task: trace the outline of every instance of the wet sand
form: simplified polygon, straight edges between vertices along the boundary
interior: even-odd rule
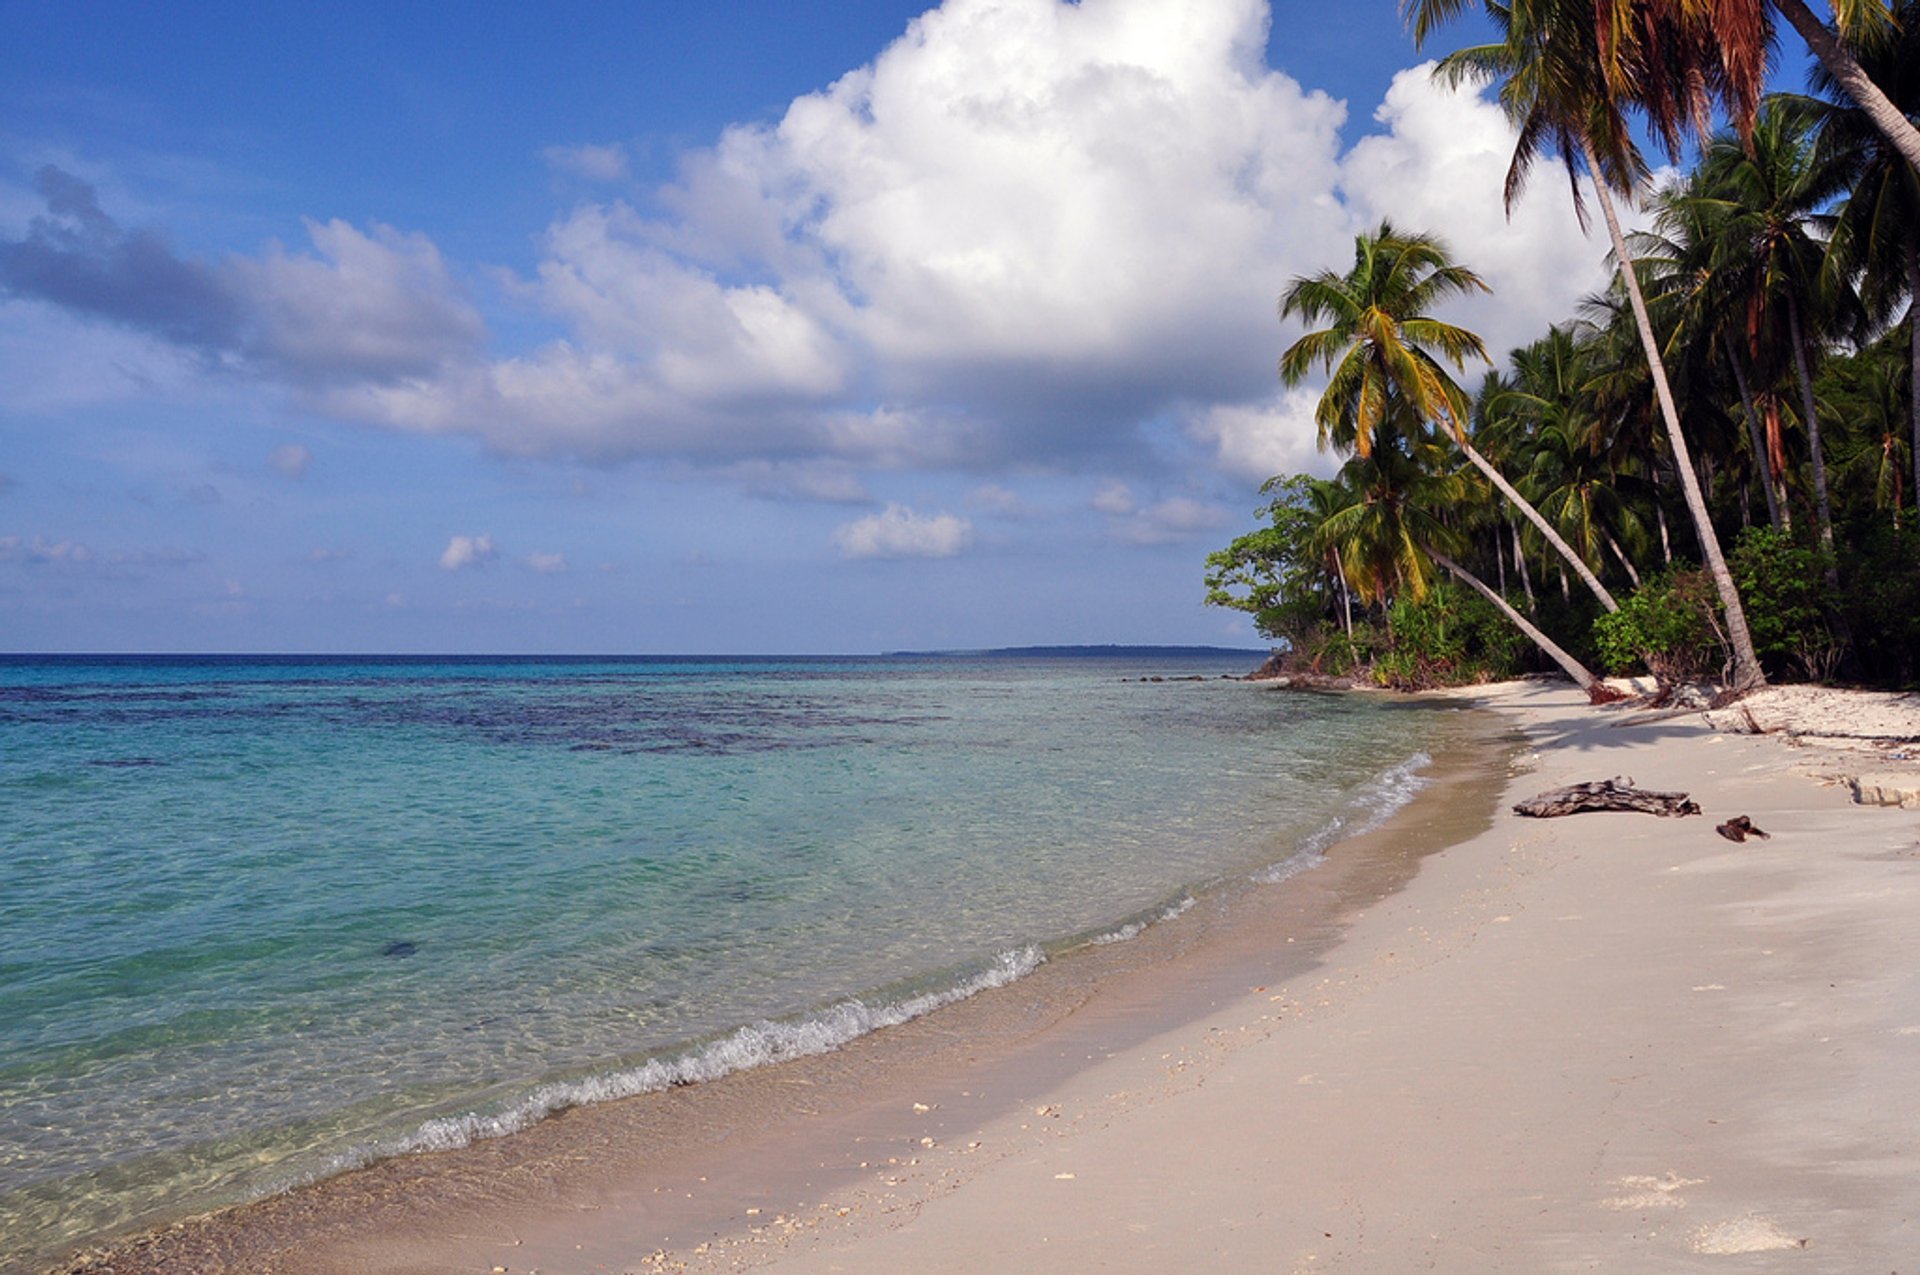
[[[443,1155],[410,1157],[160,1234],[90,1269],[374,1272],[835,1271],[1920,1271],[1920,875],[1920,811],[1855,805],[1841,777],[1860,762],[1769,737],[1718,734],[1703,718],[1591,709],[1570,689],[1517,683],[1477,695],[1528,733],[1517,767],[1494,743],[1443,760],[1441,781],[1377,833],[1337,847],[1328,864],[1280,885],[1207,901],[1184,918],[825,1057],[560,1116],[522,1134]],[[1595,813],[1541,822],[1511,815],[1509,804],[1550,786],[1622,774],[1694,795],[1704,818]],[[1713,825],[1743,813],[1772,837],[1732,844]],[[1912,769],[1889,753],[1873,769]]]
[[[1842,777],[1864,760],[1770,737],[1719,735],[1700,717],[1592,710],[1571,690],[1518,684],[1482,694],[1525,725],[1534,746],[1501,803],[1577,781],[1631,774],[1649,788],[1689,790],[1706,812],[1692,819],[1597,813],[1540,821],[1500,813],[1489,830],[1425,861],[1410,887],[1367,908],[1318,967],[1087,1069],[1043,1099],[1054,1134],[1021,1146],[993,1171],[917,1209],[862,1208],[817,1237],[730,1248],[715,1263],[794,1273],[1012,1270],[1368,1272],[1915,1272],[1920,1261],[1920,909],[1920,812],[1856,805]],[[1734,844],[1714,827],[1739,813],[1772,836]],[[1909,749],[1864,759],[1920,783]],[[1003,1122],[968,1135],[988,1142],[1025,1135]]]
[[[1176,1029],[1271,978],[1312,968],[1339,938],[1352,911],[1410,881],[1420,858],[1485,827],[1517,737],[1499,718],[1461,713],[1463,747],[1428,769],[1428,785],[1385,826],[1341,842],[1322,865],[1274,885],[1244,885],[1202,897],[1191,910],[1130,940],[1073,952],[1015,983],[853,1042],[838,1051],[680,1089],[565,1112],[522,1132],[453,1151],[391,1160],[257,1203],[185,1221],[64,1263],[70,1271],[344,1271],[639,1270],[656,1253],[763,1234],[809,1231],[836,1212],[821,1202],[882,1180],[896,1202],[927,1197],[1000,1160],[1008,1147],[965,1149],[965,1165],[952,1163],[958,1131],[1023,1112],[1093,1062]]]

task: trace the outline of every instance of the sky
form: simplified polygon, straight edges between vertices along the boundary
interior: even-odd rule
[[[1253,525],[1265,477],[1337,465],[1314,447],[1313,386],[1282,389],[1274,364],[1301,328],[1278,321],[1275,301],[1291,277],[1351,265],[1353,235],[1381,221],[1437,233],[1494,291],[1446,310],[1503,358],[1604,283],[1605,240],[1581,232],[1562,177],[1543,171],[1508,217],[1499,197],[1513,133],[1484,96],[1437,87],[1421,60],[1476,37],[1465,23],[1416,52],[1388,0],[1345,5],[1247,0],[1004,0],[658,3],[118,3],[0,0],[0,651],[839,653],[1063,643],[1260,644],[1243,615],[1202,606],[1204,557]]]

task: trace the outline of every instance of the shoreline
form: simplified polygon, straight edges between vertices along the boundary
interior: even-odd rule
[[[1920,1060],[1920,818],[1910,809],[1856,805],[1842,775],[1893,761],[1920,783],[1910,752],[1867,757],[1802,746],[1811,736],[1855,733],[1826,721],[1790,736],[1719,734],[1703,718],[1590,709],[1577,691],[1511,683],[1465,693],[1520,722],[1530,745],[1491,828],[1425,860],[1412,883],[1360,913],[1322,967],[1268,995],[1249,993],[1214,1008],[1202,1030],[1171,1031],[1131,1054],[1097,1062],[1050,1100],[1090,1115],[980,1180],[911,1212],[859,1214],[828,1236],[779,1241],[683,1267],[807,1273],[1016,1269],[1528,1272],[1907,1271],[1920,1244],[1920,1117],[1909,1100]],[[1625,773],[1651,788],[1690,790],[1705,819],[1605,813],[1529,821],[1504,808],[1547,787]],[[1742,812],[1772,836],[1735,845],[1715,834],[1714,824]],[[1912,736],[1917,706],[1907,696],[1900,721],[1881,738]],[[1168,1064],[1204,1076],[1183,1085]]]
[[[793,1059],[690,1085],[564,1110],[510,1134],[453,1149],[397,1156],[267,1197],[90,1247],[51,1268],[59,1271],[474,1269],[472,1256],[445,1261],[426,1252],[394,1265],[396,1231],[428,1235],[512,1216],[517,1233],[574,1199],[621,1191],[666,1198],[662,1183],[756,1179],[724,1198],[701,1191],[670,1206],[648,1200],[658,1240],[746,1229],[756,1207],[768,1218],[793,1209],[774,1203],[783,1193],[815,1194],[822,1176],[813,1151],[823,1123],[842,1122],[848,1147],[892,1139],[913,1153],[930,1125],[909,1100],[878,1103],[877,1091],[926,1094],[953,1074],[994,1072],[995,1082],[930,1105],[943,1129],[966,1113],[989,1115],[1011,1087],[1037,1090],[1070,1074],[1076,1061],[1044,1042],[1067,1038],[1061,1024],[1102,1017],[1112,1041],[1163,1029],[1196,1013],[1169,971],[1219,968],[1263,943],[1248,927],[1281,923],[1298,929],[1290,954],[1307,961],[1334,939],[1330,914],[1359,892],[1395,888],[1412,869],[1397,829],[1412,814],[1449,801],[1459,767],[1445,759],[1425,772],[1421,791],[1379,825],[1342,838],[1330,860],[1274,884],[1236,880],[1122,942],[1090,944],[1050,960],[1025,977],[854,1040],[824,1054]],[[717,1146],[729,1154],[749,1142],[753,1154],[697,1174],[699,1156]],[[1472,727],[1476,737],[1504,729],[1489,714]],[[849,1186],[866,1170],[850,1158],[840,1176]],[[1098,1008],[1130,986],[1125,1007]]]
[[[1345,842],[1324,866],[1252,896],[1237,928],[1165,924],[1102,951],[1127,967],[999,1017],[997,1039],[978,1029],[1019,997],[989,993],[817,1058],[555,1117],[511,1138],[464,1149],[466,1174],[429,1155],[395,1161],[122,1247],[111,1270],[410,1271],[958,1272],[985,1269],[1472,1271],[1902,1270],[1920,1246],[1920,1115],[1909,1102],[1920,1050],[1920,814],[1856,803],[1842,777],[1872,770],[1920,786],[1911,749],[1844,754],[1807,741],[1856,733],[1847,722],[1803,732],[1780,702],[1784,734],[1721,734],[1702,715],[1591,708],[1571,689],[1521,682],[1433,697],[1488,708],[1526,736],[1514,766],[1437,783],[1377,830]],[[1706,818],[1601,813],[1532,821],[1507,813],[1512,801],[1554,786],[1621,774],[1694,795]],[[1884,701],[1894,740],[1920,734],[1914,703]],[[1733,845],[1713,829],[1742,813],[1772,837]],[[1062,960],[1009,990],[1040,991],[1074,963]],[[691,1135],[662,1155],[654,1116]]]

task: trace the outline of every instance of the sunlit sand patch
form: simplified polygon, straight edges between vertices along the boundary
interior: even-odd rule
[[[1631,1175],[1616,1180],[1614,1185],[1626,1193],[1602,1200],[1601,1207],[1616,1210],[1676,1209],[1685,1207],[1685,1200],[1677,1194],[1685,1188],[1705,1183],[1707,1179],[1693,1179],[1683,1178],[1669,1171],[1664,1178]]]
[[[1705,1254],[1740,1254],[1798,1249],[1806,1247],[1808,1240],[1790,1236],[1771,1220],[1757,1215],[1746,1216],[1703,1227],[1696,1231],[1690,1245],[1693,1251]]]

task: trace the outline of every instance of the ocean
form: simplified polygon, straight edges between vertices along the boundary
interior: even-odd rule
[[[810,1054],[1021,977],[1042,963],[1176,919],[1205,892],[1253,888],[1312,866],[1334,841],[1396,810],[1461,729],[1453,713],[1381,697],[1280,693],[1229,680],[1257,661],[1235,653],[1117,651],[853,658],[0,657],[0,1267],[33,1268],[84,1242],[295,1185],[379,1158],[509,1133],[554,1111]]]

